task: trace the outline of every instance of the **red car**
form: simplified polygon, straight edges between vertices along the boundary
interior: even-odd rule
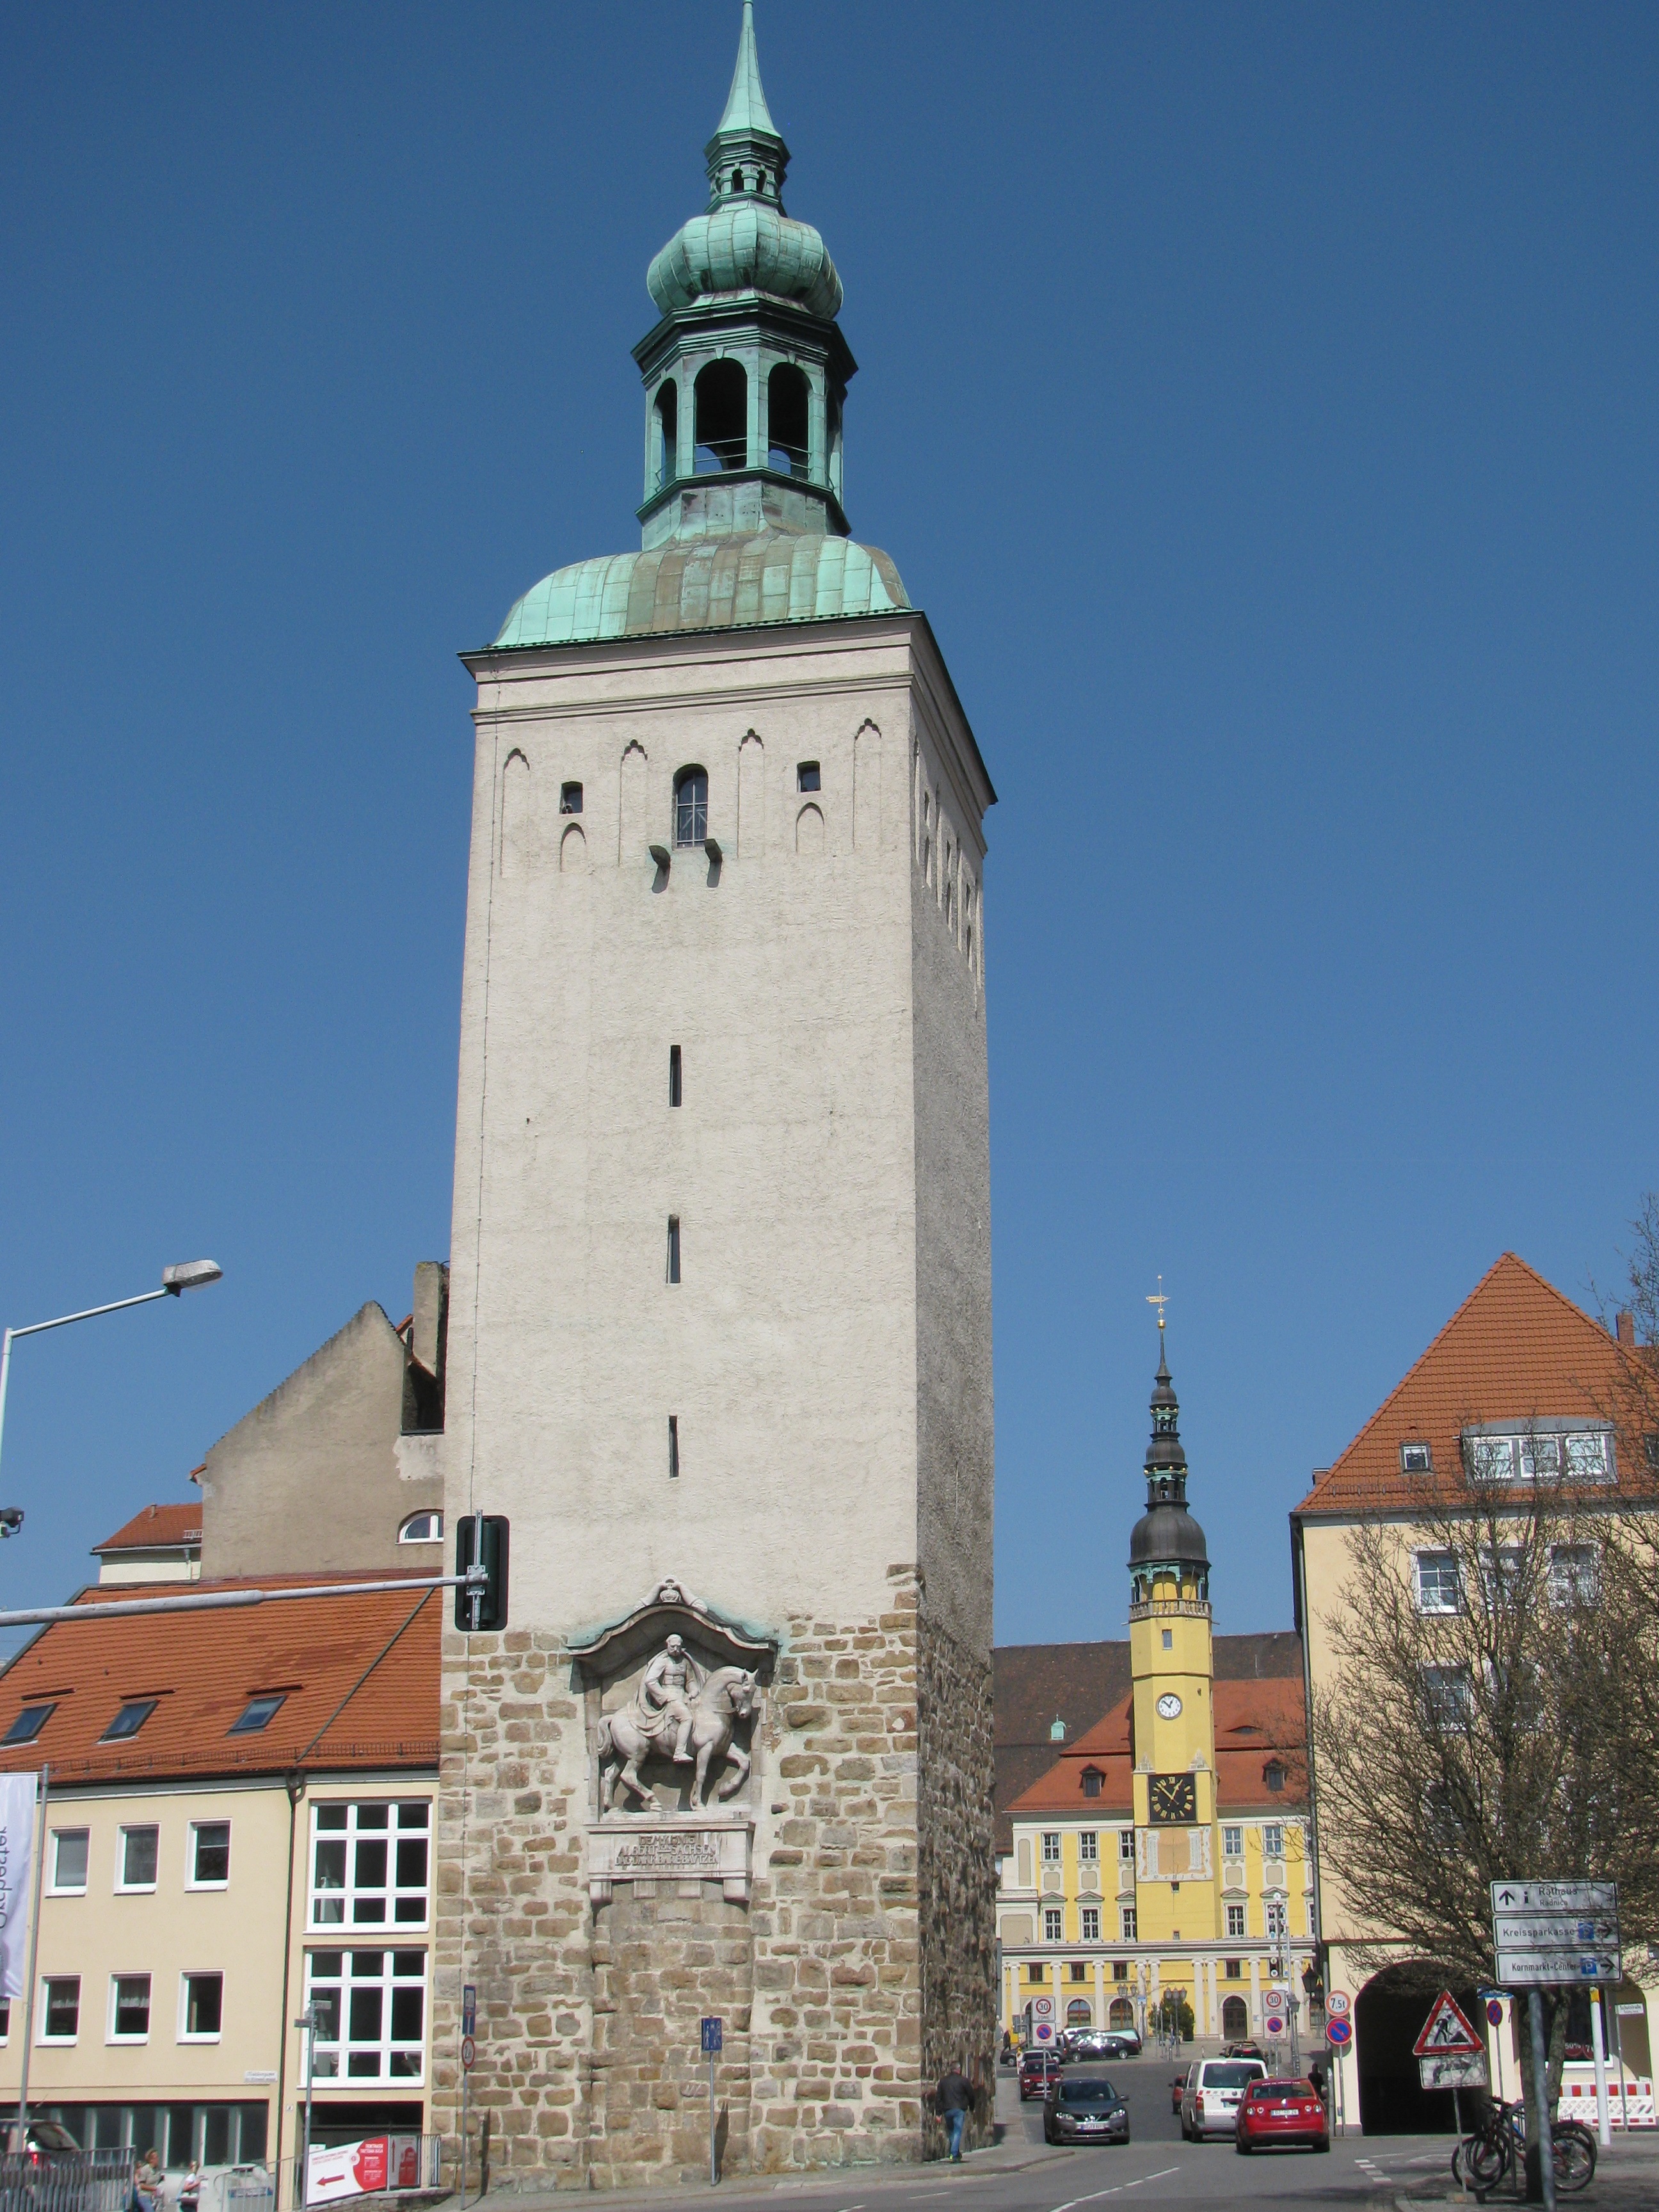
[[[1252,2082],[1239,2105],[1236,2126],[1236,2150],[1243,2155],[1259,2148],[1301,2144],[1323,2153],[1331,2148],[1328,2118],[1322,2098],[1310,2080],[1262,2079]]]
[[[1018,2090],[1021,2101],[1043,2097],[1051,2081],[1058,2079],[1062,2069],[1060,2057],[1052,2048],[1036,2048],[1026,2051],[1021,2057],[1018,2075]]]

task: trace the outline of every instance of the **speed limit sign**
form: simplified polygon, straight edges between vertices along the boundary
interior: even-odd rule
[[[464,2069],[470,2072],[475,2064],[477,2053],[475,2039],[469,2035],[463,2039],[461,2045],[461,2061]]]

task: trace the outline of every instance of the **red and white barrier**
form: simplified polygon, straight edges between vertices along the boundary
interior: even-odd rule
[[[1632,2128],[1659,2125],[1652,2079],[1626,2077],[1622,2093],[1616,2078],[1610,2077],[1607,2087],[1611,2123],[1615,2129],[1627,2123]],[[1561,2110],[1570,2117],[1594,2127],[1596,2118],[1596,2096],[1593,2074],[1588,2070],[1563,2076]]]

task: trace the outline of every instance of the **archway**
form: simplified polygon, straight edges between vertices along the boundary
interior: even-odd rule
[[[1066,2009],[1066,2021],[1068,2027],[1086,2027],[1091,2026],[1092,2017],[1091,2008],[1088,2000],[1080,1998],[1069,2001]]]
[[[1224,1998],[1221,2009],[1221,2029],[1223,2039],[1228,2041],[1240,2041],[1248,2039],[1249,2029],[1249,2008],[1242,1996],[1233,1996]]]
[[[1364,2134],[1455,2132],[1454,2098],[1449,2090],[1424,2091],[1413,2046],[1427,2019],[1439,1986],[1432,1978],[1432,1970],[1421,1964],[1402,1964],[1384,1969],[1361,1989],[1354,2008],[1359,2114]],[[1474,1990],[1455,1990],[1453,1994],[1468,2017],[1479,2027],[1483,2015]]]
[[[1109,2010],[1109,2026],[1113,2029],[1134,2027],[1134,2010],[1132,2002],[1126,1997],[1117,1997],[1111,2001]]]

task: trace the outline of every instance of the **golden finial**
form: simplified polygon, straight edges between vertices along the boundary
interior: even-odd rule
[[[1158,1275],[1158,1289],[1157,1294],[1147,1294],[1146,1302],[1158,1308],[1158,1325],[1161,1334],[1164,1329],[1165,1322],[1164,1308],[1169,1301],[1162,1288],[1162,1275]]]

